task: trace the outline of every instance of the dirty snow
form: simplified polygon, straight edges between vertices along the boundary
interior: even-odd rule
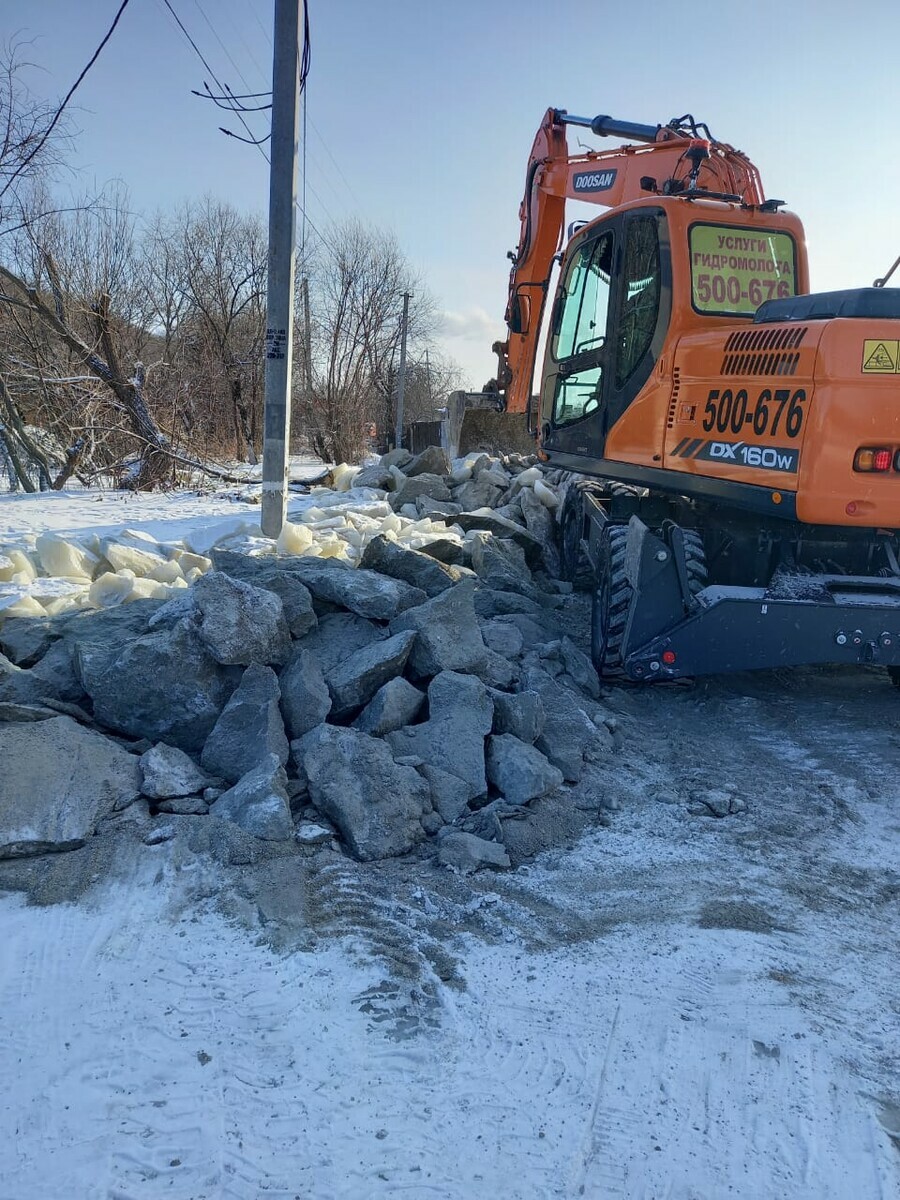
[[[578,1196],[643,1200],[889,1200],[900,1195],[900,1009],[896,988],[900,883],[900,698],[879,670],[770,672],[651,692],[614,689],[607,701],[622,723],[623,749],[569,795],[600,816],[576,844],[551,850],[517,872],[460,878],[420,860],[358,865],[326,846],[263,864],[223,867],[185,848],[191,818],[170,818],[165,842],[150,846],[125,831],[72,853],[0,869],[0,980],[1,1200],[313,1197],[551,1200]],[[128,527],[177,538],[245,507],[226,497],[82,496],[0,500],[0,536]],[[16,891],[26,881],[36,902],[52,900],[56,875],[81,870],[87,887],[77,904],[27,905]],[[746,809],[721,821],[697,813],[703,788],[727,788]],[[587,625],[583,602],[572,604],[573,632]]]

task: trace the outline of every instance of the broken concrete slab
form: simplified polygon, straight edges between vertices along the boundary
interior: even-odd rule
[[[499,538],[490,533],[477,530],[469,540],[473,568],[481,580],[493,590],[516,592],[530,598],[534,596],[537,590],[526,561],[524,551],[515,543],[507,539]]]
[[[438,860],[441,864],[466,874],[472,873],[484,867],[503,869],[510,868],[510,859],[503,845],[483,839],[466,832],[447,828],[438,832]]]
[[[443,821],[449,824],[457,820],[467,811],[471,789],[465,780],[429,763],[424,763],[418,769],[429,784],[433,808]]]
[[[372,736],[379,737],[412,723],[418,715],[425,702],[425,695],[406,680],[402,678],[395,678],[390,680],[381,687],[353,723],[353,727]]]
[[[402,547],[384,535],[378,535],[369,542],[360,561],[360,566],[405,582],[425,591],[428,597],[433,597],[450,588],[461,578],[456,569],[444,565],[429,555]]]
[[[84,642],[77,643],[75,657],[82,684],[93,703],[95,721],[102,725],[135,738],[144,737],[174,745],[189,753],[200,751],[240,677],[240,670],[219,665],[207,651],[190,619],[182,619],[169,628],[160,628],[128,642],[124,647],[114,644],[111,656]]]
[[[542,699],[537,693],[528,690],[512,694],[496,691],[491,693],[494,705],[494,715],[493,732],[497,734],[509,734],[526,743],[533,744],[543,731],[545,723],[545,713]]]
[[[317,656],[305,648],[305,644],[299,644],[294,647],[292,658],[282,671],[279,678],[281,693],[281,707],[288,736],[291,740],[298,738],[324,721],[331,711],[332,703],[331,695]],[[367,644],[379,644],[375,641]]]
[[[389,620],[405,610],[422,603],[427,597],[421,589],[366,569],[351,569],[335,564],[335,560],[298,559],[283,560],[302,580],[316,599],[326,601],[368,619]]]
[[[0,624],[0,650],[13,664],[22,668],[32,667],[49,649],[53,641],[60,636],[59,632],[54,622],[46,618],[36,617],[15,617],[7,619]]]
[[[259,765],[245,775],[230,789],[223,793],[210,807],[208,815],[233,822],[260,840],[274,841],[292,839],[294,830],[286,787],[286,775],[276,755],[268,755]]]
[[[405,630],[358,650],[332,669],[325,678],[332,700],[331,715],[336,721],[351,715],[370,701],[381,686],[402,673],[417,637],[416,630]]]
[[[432,680],[428,690],[429,719],[421,724],[407,727],[388,734],[386,740],[396,756],[417,755],[424,761],[462,779],[467,787],[467,800],[486,794],[484,742],[493,722],[493,705],[486,688],[477,678],[450,671],[443,671]]]
[[[418,634],[409,659],[410,670],[418,677],[431,677],[443,671],[474,671],[485,661],[486,649],[475,615],[473,600],[475,586],[472,580],[465,580],[417,607],[408,610],[392,621],[390,627],[392,634],[413,628]]]
[[[450,473],[451,465],[446,453],[442,448],[435,446],[428,446],[400,469],[407,477],[412,478],[426,473],[438,476],[445,476]]]
[[[59,716],[36,723],[17,723],[0,727],[0,859],[76,849],[95,833],[98,823],[137,799],[140,792],[139,760],[104,735],[82,727],[69,717]]]
[[[217,784],[218,780],[200,769],[191,757],[176,747],[160,742],[141,756],[140,761],[142,782],[141,793],[150,799],[165,800],[191,796]]]
[[[277,676],[270,667],[255,663],[247,667],[238,686],[228,701],[210,733],[203,748],[200,761],[204,769],[221,778],[234,783],[272,757],[282,766],[287,762],[289,746],[279,705],[281,694]]]
[[[214,659],[222,665],[283,664],[290,655],[291,639],[281,599],[271,591],[244,582],[220,571],[210,571],[198,579],[191,590],[194,605],[198,615],[198,635]]]
[[[544,671],[538,668],[530,668],[524,674],[526,690],[535,692],[541,697],[545,713],[544,729],[535,744],[554,766],[560,769],[566,782],[577,782],[583,773],[585,753],[596,737],[597,729],[578,702],[576,695],[563,685],[559,684]]]
[[[390,635],[385,627],[376,625],[362,617],[350,612],[327,613],[320,618],[318,627],[302,639],[301,646],[314,656],[325,675],[349,655]]]
[[[256,556],[227,551],[213,550],[213,558],[217,569],[237,579],[272,592],[281,599],[291,636],[299,639],[316,626],[317,618],[313,606],[311,593],[296,573],[281,567],[281,560],[265,556]]]
[[[486,769],[488,779],[502,794],[507,801],[513,804],[525,804],[559,787],[563,782],[563,774],[533,745],[527,743],[508,733],[492,735],[488,738],[486,752]]]
[[[415,506],[417,499],[422,496],[427,496],[435,500],[444,501],[451,501],[452,497],[446,478],[435,474],[424,473],[411,478],[405,478],[399,485],[396,491],[391,494],[389,498],[391,506],[395,512],[400,510],[404,505],[409,504]]]
[[[402,855],[426,836],[421,821],[431,804],[428,786],[413,767],[397,765],[386,743],[356,730],[323,724],[304,736],[291,750],[300,756],[309,781],[310,796],[315,807],[337,827],[354,857],[363,862]]]
[[[535,494],[532,488],[525,487],[520,490],[518,499],[528,531],[532,534],[541,547],[541,556],[546,570],[552,577],[558,577],[560,573],[560,559],[558,545],[558,525],[552,512]]]

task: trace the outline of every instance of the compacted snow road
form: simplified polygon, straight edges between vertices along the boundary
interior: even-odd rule
[[[176,837],[146,846],[141,819],[68,854],[0,866],[0,1200],[258,1200],[263,1197],[530,1200],[577,1197],[631,1200],[895,1200],[900,1194],[900,1002],[896,988],[900,886],[900,695],[876,669],[771,672],[648,692],[612,689],[603,700],[621,724],[621,748],[552,800],[539,802],[532,847],[546,849],[517,870],[461,878],[438,869],[428,855],[361,866],[332,849],[277,851],[258,862],[210,844],[203,818],[172,818]],[[82,532],[126,524],[174,538],[213,515],[259,511],[225,497],[24,498],[6,507],[14,537],[48,527]],[[572,635],[588,630],[584,600],[570,601]]]
[[[624,747],[580,789],[604,800],[610,825],[592,825],[572,847],[549,850],[516,872],[457,879],[420,860],[359,866],[328,849],[300,873],[295,857],[254,869],[221,868],[175,841],[151,847],[120,837],[114,861],[78,903],[31,908],[12,892],[0,900],[0,1075],[8,1083],[0,1102],[1,1200],[407,1196],[453,1198],[623,1197],[627,1200],[886,1200],[900,1195],[900,1016],[896,990],[899,823],[897,734],[900,699],[876,671],[812,671],[708,683],[688,690],[611,693],[623,725]],[[694,814],[704,789],[721,786],[747,807],[723,819]]]

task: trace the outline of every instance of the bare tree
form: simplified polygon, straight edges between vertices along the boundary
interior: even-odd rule
[[[435,306],[392,235],[353,222],[333,229],[320,253],[313,277],[313,318],[312,322],[313,382],[311,395],[302,394],[299,406],[301,425],[313,448],[326,460],[356,461],[364,450],[366,425],[373,422],[382,430],[392,425],[397,361],[399,353],[401,300],[404,290],[414,294],[410,308],[409,345],[422,341],[434,324]]]

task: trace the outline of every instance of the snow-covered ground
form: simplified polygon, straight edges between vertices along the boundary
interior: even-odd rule
[[[150,847],[126,830],[84,850],[0,869],[0,1099],[0,1200],[255,1200],[262,1197],[434,1197],[443,1200],[607,1200],[889,1200],[900,1195],[900,1009],[896,990],[900,885],[900,698],[876,669],[784,672],[705,682],[692,689],[611,692],[607,702],[622,721],[623,749],[567,795],[600,816],[576,844],[550,849],[519,871],[460,879],[419,858],[361,866],[328,849],[225,868],[190,847],[187,833]],[[178,538],[206,521],[257,509],[226,498],[82,496],[0,500],[0,540],[39,532],[134,528]],[[726,786],[746,810],[720,820],[697,813],[696,791]],[[63,874],[81,871],[86,888],[77,903],[50,904]],[[574,601],[573,633],[587,616]]]

